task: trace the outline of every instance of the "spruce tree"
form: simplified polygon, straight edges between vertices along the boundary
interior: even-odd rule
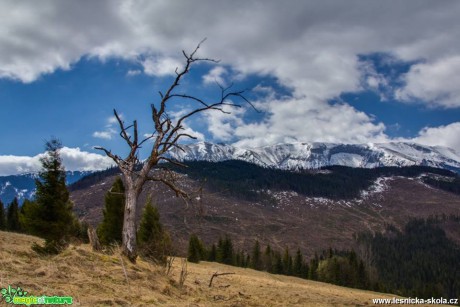
[[[216,243],[213,243],[210,250],[208,254],[208,261],[213,262],[217,260],[217,248],[215,244]]]
[[[287,248],[286,246],[285,251],[283,258],[283,271],[285,275],[292,275],[292,258],[289,252],[288,246]]]
[[[272,273],[274,269],[273,260],[273,252],[270,245],[268,244],[266,247],[264,254],[264,269],[269,272]]]
[[[190,262],[199,263],[199,261],[203,259],[202,257],[204,248],[202,243],[196,234],[192,234],[190,237],[189,241],[188,254],[187,260]]]
[[[65,172],[59,152],[62,147],[61,142],[56,139],[52,139],[45,144],[47,153],[44,157],[40,159],[42,166],[40,177],[36,182],[36,201],[37,206],[31,212],[25,216],[25,221],[31,231],[45,239],[45,246],[43,247],[34,244],[33,249],[39,253],[56,254],[68,244],[73,229],[75,217],[72,212],[72,203],[69,198],[69,193],[66,186],[66,177]]]
[[[22,230],[26,233],[33,235],[37,235],[39,234],[33,232],[34,229],[31,226],[28,220],[29,215],[30,216],[37,216],[38,214],[37,212],[38,208],[36,203],[26,199],[23,203],[20,210],[19,215],[19,219],[21,227]]]
[[[224,240],[223,239],[222,250],[222,263],[230,265],[234,265],[233,244],[229,236],[227,234]]]
[[[4,206],[2,202],[0,200],[0,230],[6,230],[6,216]]]
[[[160,216],[157,207],[152,205],[151,199],[149,197],[144,209],[137,235],[138,242],[140,250],[140,254],[150,260],[164,264],[166,263],[166,258],[171,251],[171,241],[168,233],[164,229],[160,221]]]
[[[297,249],[296,255],[294,260],[293,271],[294,275],[298,277],[300,277],[302,276],[303,262],[303,257],[301,253],[300,249]]]
[[[256,240],[252,251],[252,255],[251,260],[252,258],[251,267],[252,268],[256,270],[261,270],[262,268],[262,263],[261,254],[260,245],[258,240]]]
[[[8,231],[15,232],[19,232],[21,229],[19,219],[19,205],[16,197],[14,200],[9,204],[7,212],[7,222],[6,227]]]
[[[121,177],[117,177],[110,190],[105,194],[105,206],[103,212],[103,220],[96,230],[101,244],[106,245],[117,243],[121,244],[122,238],[123,221],[125,200],[124,191],[125,191]]]

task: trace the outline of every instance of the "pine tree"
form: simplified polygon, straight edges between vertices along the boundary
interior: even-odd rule
[[[105,206],[103,212],[103,220],[96,230],[101,244],[106,245],[117,243],[121,244],[122,238],[123,221],[125,200],[123,183],[120,177],[117,177],[110,190],[105,194]]]
[[[0,200],[0,230],[6,230],[6,218],[5,209],[3,204]]]
[[[7,214],[7,222],[6,227],[8,231],[17,232],[21,230],[19,218],[19,205],[16,197],[8,207]]]
[[[171,241],[168,233],[164,229],[160,221],[160,215],[157,207],[152,205],[151,199],[149,197],[145,206],[137,235],[137,238],[140,250],[140,254],[146,258],[165,265],[167,256],[171,253]]]
[[[59,152],[62,146],[59,140],[53,139],[46,143],[46,149],[47,153],[45,157],[41,158],[42,170],[40,173],[40,179],[36,180],[36,206],[24,219],[32,233],[39,235],[45,239],[45,247],[34,244],[33,249],[39,253],[56,254],[67,245],[70,237],[73,231],[74,221],[75,218],[72,212],[72,203],[69,198],[69,193],[66,186],[65,172]]]

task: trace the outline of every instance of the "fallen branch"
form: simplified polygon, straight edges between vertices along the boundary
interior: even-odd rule
[[[226,275],[231,275],[235,274],[234,272],[230,272],[222,273],[215,272],[211,277],[209,284],[209,287],[213,286],[212,285],[213,279],[216,277]]]

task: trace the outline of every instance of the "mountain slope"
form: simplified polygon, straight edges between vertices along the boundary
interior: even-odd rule
[[[228,160],[240,160],[266,167],[294,170],[303,169],[313,169],[333,165],[340,165],[344,166],[370,168],[382,166],[400,166],[423,165],[460,171],[460,154],[449,148],[437,146],[425,146],[412,143],[380,143],[358,144],[310,143],[302,143],[282,144],[251,149],[243,149],[228,145],[201,142],[182,146],[183,150],[175,148],[168,153],[171,157],[180,161],[207,161],[216,162]]]
[[[318,194],[309,195],[301,189],[303,180],[315,182],[315,176],[322,178],[321,184],[312,187],[324,187],[328,183],[332,191],[341,186],[341,181],[334,181],[333,178],[343,178],[342,182],[358,180],[356,184],[360,184],[359,176],[345,177],[341,167],[334,167],[306,174],[264,169],[241,161],[229,161],[217,163],[196,162],[183,173],[178,174],[181,187],[188,191],[197,191],[203,188],[201,193],[193,194],[193,198],[188,204],[177,198],[162,184],[147,182],[139,201],[140,208],[145,204],[146,198],[150,195],[159,208],[162,220],[174,238],[178,249],[185,250],[190,234],[196,232],[207,244],[216,243],[220,236],[230,235],[237,248],[251,250],[256,238],[264,247],[267,243],[280,251],[287,246],[293,251],[299,246],[304,254],[311,256],[314,252],[329,248],[348,249],[353,243],[353,234],[365,230],[382,231],[385,224],[391,223],[399,227],[405,224],[412,218],[426,218],[431,215],[460,215],[460,195],[436,189],[424,183],[424,176],[412,175],[408,177],[383,173],[378,169],[364,169],[366,173],[380,172],[377,176],[367,176],[365,180],[372,179],[369,185],[362,185],[365,189],[353,197],[335,198],[321,196],[324,190],[318,190]],[[101,221],[104,196],[115,178],[114,174],[72,191],[71,196],[75,204],[74,208],[80,217],[96,226]],[[460,232],[454,227],[445,230],[451,238],[460,243]],[[276,171],[284,174],[271,178],[268,174]],[[350,169],[346,172],[358,173],[364,170]],[[269,189],[258,184],[268,184]],[[196,172],[201,171],[201,177]]]

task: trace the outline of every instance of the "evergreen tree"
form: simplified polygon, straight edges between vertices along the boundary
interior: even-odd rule
[[[280,253],[278,252],[277,251],[274,255],[274,264],[273,273],[278,274],[282,274],[284,273],[283,266],[282,258]]]
[[[122,244],[122,237],[123,223],[125,199],[123,182],[121,178],[117,177],[110,190],[105,194],[105,206],[103,212],[103,218],[102,222],[97,229],[97,233],[101,244],[106,245],[114,243]]]
[[[292,275],[292,258],[289,252],[289,250],[287,246],[283,257],[283,271],[285,275]]]
[[[317,280],[317,272],[319,263],[319,259],[317,253],[315,253],[315,257],[310,260],[310,264],[308,274],[308,279],[315,280]]]
[[[233,244],[231,240],[228,235],[226,235],[225,239],[220,238],[218,243],[217,250],[217,262],[220,262],[225,264],[232,265],[234,262],[233,248]]]
[[[72,205],[66,185],[65,171],[62,165],[62,161],[59,152],[62,146],[59,140],[53,139],[46,143],[46,148],[47,154],[40,160],[42,164],[42,170],[40,173],[40,177],[36,182],[36,205],[23,219],[32,233],[39,235],[45,239],[45,246],[43,247],[34,244],[33,249],[40,253],[54,254],[58,252],[67,245],[73,229],[75,217],[72,212]]]
[[[296,276],[300,277],[302,276],[303,262],[303,257],[301,253],[300,249],[297,249],[296,255],[294,261],[293,270],[293,274]]]
[[[255,269],[256,270],[261,270],[262,268],[262,263],[261,254],[260,245],[258,240],[256,240],[252,251],[252,255],[251,260],[252,260],[251,264],[251,268]]]
[[[39,235],[35,233],[34,234],[33,230],[27,220],[28,215],[29,216],[37,216],[38,214],[37,212],[38,208],[36,203],[26,199],[22,205],[20,211],[19,215],[19,219],[22,230],[26,233],[33,235]]]
[[[0,230],[6,230],[6,216],[4,206],[2,202],[0,200]]]
[[[201,241],[196,234],[192,234],[190,237],[189,241],[188,254],[187,260],[190,262],[199,263],[199,261],[203,259],[202,257],[204,253],[203,252],[204,248],[202,243]]]
[[[223,254],[222,259],[222,263],[230,265],[232,265],[234,264],[233,245],[233,244],[229,236],[227,235],[225,239],[223,240],[222,253]]]
[[[274,268],[273,261],[273,252],[270,245],[268,244],[265,250],[264,255],[264,269],[269,272],[272,273]]]
[[[7,230],[10,231],[14,232],[18,232],[21,230],[19,218],[19,207],[18,202],[16,197],[8,207],[7,214]]]
[[[213,243],[210,250],[208,254],[208,261],[212,262],[217,260],[217,248],[215,244]]]
[[[152,205],[150,197],[149,198],[143,212],[143,214],[137,236],[141,255],[149,259],[163,264],[166,263],[166,258],[171,251],[171,241],[168,233],[164,229],[160,221],[160,216],[157,207]]]

